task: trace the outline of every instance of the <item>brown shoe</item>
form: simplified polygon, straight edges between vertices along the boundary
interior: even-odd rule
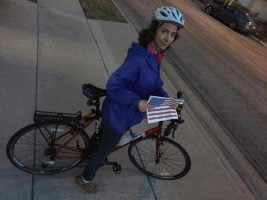
[[[96,187],[97,189],[97,184],[93,182],[90,181],[89,183],[84,182],[84,180],[83,176],[80,175],[76,177],[75,180],[76,184],[78,184],[85,192],[90,193],[94,193],[97,191]]]

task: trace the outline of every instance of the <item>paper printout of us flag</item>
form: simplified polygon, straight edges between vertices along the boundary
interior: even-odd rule
[[[169,106],[175,105],[179,105],[177,104],[182,103],[185,101],[182,99],[178,99],[166,97],[164,97],[150,96],[149,101],[148,99],[148,104],[155,106],[154,108],[150,109],[147,110],[147,117],[148,123],[153,123],[161,121],[164,121],[172,119],[178,119],[177,111]]]

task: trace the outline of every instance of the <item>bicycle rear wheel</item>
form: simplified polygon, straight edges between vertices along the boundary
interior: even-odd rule
[[[46,123],[37,123],[29,125],[21,129],[12,136],[9,141],[6,149],[7,155],[12,164],[13,164],[18,168],[26,172],[33,174],[54,174],[66,171],[76,166],[85,159],[88,148],[89,137],[85,132],[78,130],[75,126],[65,123],[48,122]]]
[[[174,141],[165,137],[160,137],[158,144],[158,150],[156,152],[157,144],[157,136],[149,136],[151,137],[146,137],[136,141],[135,143],[130,144],[128,151],[129,158],[135,167],[143,173],[149,176],[160,179],[167,180],[172,180],[180,178],[186,175],[190,169],[191,163],[190,157],[183,147]],[[158,151],[158,155],[156,155]]]

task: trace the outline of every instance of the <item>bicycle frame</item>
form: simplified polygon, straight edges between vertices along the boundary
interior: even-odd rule
[[[95,129],[96,132],[93,134],[98,134],[100,130],[99,120],[101,115],[97,115],[93,117],[86,120],[80,124],[79,125],[79,131],[74,134],[74,135],[61,145],[55,144],[55,146],[59,147],[56,152],[56,156],[55,157],[60,160],[74,159],[78,159],[76,157],[81,155],[78,155],[84,152],[83,151],[78,149],[69,147],[67,146],[77,135],[82,134],[83,131],[94,122],[96,122]],[[120,146],[116,146],[112,152],[116,151],[124,147],[129,144],[133,143],[145,137],[153,136],[157,136],[156,143],[156,163],[159,159],[159,139],[162,134],[161,135],[162,131],[163,122],[159,122],[157,126],[145,131],[142,135],[132,140],[125,144]],[[74,155],[77,151],[77,156],[62,156],[59,155],[62,149],[66,149],[70,150],[74,152]],[[55,139],[58,139],[62,138],[71,132],[72,130],[65,130],[67,131]]]
[[[78,129],[78,131],[74,135],[61,145],[54,144],[58,147],[54,157],[60,160],[69,159],[77,159],[77,156],[61,156],[59,155],[61,150],[64,149],[70,150],[77,153],[78,154],[84,154],[83,150],[80,150],[76,148],[72,148],[67,146],[76,136],[85,132],[87,134],[84,130],[88,127],[94,122],[96,122],[94,135],[91,137],[97,136],[101,137],[101,127],[100,122],[101,116],[101,112],[99,108],[100,103],[98,98],[95,102],[90,100],[86,101],[88,106],[95,106],[96,110],[92,109],[92,114],[95,116],[88,116],[83,118],[81,122],[74,124],[74,127]],[[116,146],[112,152],[116,151],[120,149],[129,144],[131,144],[145,137],[154,136],[156,136],[156,162],[159,162],[160,154],[159,148],[160,144],[160,138],[162,135],[162,129],[163,123],[164,122],[160,121],[157,126],[145,131],[136,138],[132,140],[125,144],[118,146]],[[181,115],[182,105],[178,105],[178,116],[179,123],[182,123]],[[59,139],[65,136],[69,133],[68,129],[66,132],[61,135],[58,139]],[[92,150],[95,151],[95,149]],[[92,141],[95,142],[97,141]],[[90,143],[93,144],[95,143]]]
[[[160,137],[162,132],[162,128],[163,122],[161,122],[163,121],[159,122],[157,126],[147,130],[143,133],[139,134],[142,136],[136,137],[138,138],[132,140],[125,144],[120,146],[117,146],[114,151],[115,151],[129,144],[133,143],[142,138],[152,136],[157,136],[158,140],[159,138]]]
[[[77,132],[65,142],[61,145],[55,144],[55,146],[59,147],[56,152],[56,156],[55,157],[60,160],[73,159],[77,159],[77,155],[76,157],[70,156],[62,156],[58,155],[59,153],[62,149],[66,149],[70,150],[74,152],[77,152],[78,155],[84,152],[75,148],[68,147],[67,145],[80,134],[84,131],[85,133],[84,129],[85,129],[91,124],[95,121],[96,123],[96,133],[98,133],[100,128],[99,124],[99,120],[100,116],[98,115],[96,115],[96,116],[86,120],[82,123],[78,125],[74,125],[80,130]],[[64,133],[57,138],[55,139],[57,140],[61,138],[62,138],[70,133],[73,129],[69,129],[64,132],[66,133]]]

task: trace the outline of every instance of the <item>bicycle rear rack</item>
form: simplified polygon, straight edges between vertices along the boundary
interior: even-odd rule
[[[78,123],[82,120],[82,116],[81,111],[79,111],[75,114],[65,113],[47,112],[43,111],[35,111],[34,114],[34,121],[35,123],[50,122],[65,122],[73,124],[77,124]]]

